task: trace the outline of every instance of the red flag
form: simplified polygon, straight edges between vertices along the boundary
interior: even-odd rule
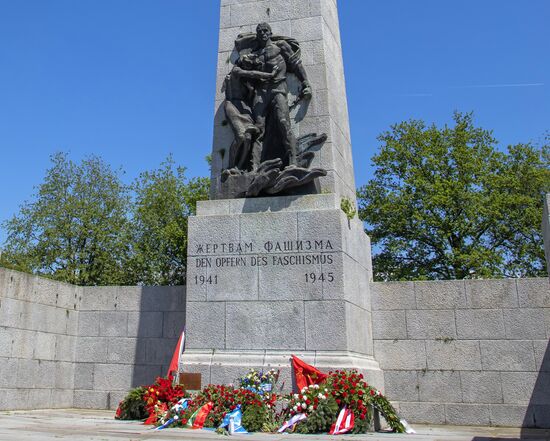
[[[168,371],[166,376],[169,377],[172,372],[178,372],[179,368],[179,360],[181,355],[185,349],[185,329],[181,334],[178,341],[172,358],[169,366]]]
[[[122,414],[122,405],[123,401],[120,401],[116,410],[115,417],[115,419],[120,419],[120,418]]]
[[[292,364],[295,376],[296,385],[300,391],[305,387],[314,384],[318,384],[326,379],[327,375],[323,373],[314,367],[306,363],[294,355],[292,355]]]

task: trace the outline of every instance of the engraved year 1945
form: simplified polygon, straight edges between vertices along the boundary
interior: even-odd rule
[[[216,275],[212,276],[212,275],[207,276],[203,275],[196,275],[195,274],[194,279],[195,284],[200,285],[210,285],[214,284],[215,286],[218,282],[218,276]]]
[[[311,273],[305,273],[305,279],[306,283],[329,282],[329,283],[334,281],[334,276],[333,272],[323,273],[318,274],[313,272],[309,272]]]

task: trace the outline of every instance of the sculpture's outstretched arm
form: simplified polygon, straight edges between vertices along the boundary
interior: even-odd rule
[[[258,80],[268,80],[273,79],[278,70],[277,65],[272,72],[264,72],[252,70],[246,70],[236,66],[233,68],[233,72],[237,75],[244,78]]]

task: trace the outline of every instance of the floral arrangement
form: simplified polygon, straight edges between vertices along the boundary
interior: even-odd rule
[[[237,380],[240,387],[262,394],[265,392],[271,392],[278,380],[279,376],[279,372],[272,369],[265,373],[259,372],[255,369],[251,368],[247,374]]]
[[[290,395],[287,410],[289,418],[299,414],[306,414],[307,418],[298,424],[295,430],[299,433],[314,433],[327,432],[333,422],[338,411],[338,404],[327,387],[323,383],[320,385],[316,384],[305,387],[298,393]]]
[[[328,377],[325,381],[326,386],[340,408],[345,406],[353,412],[355,417],[355,425],[352,433],[364,433],[369,430],[372,422],[371,407],[377,408],[383,415],[392,430],[402,433],[406,430],[401,423],[393,407],[385,397],[376,389],[369,385],[364,379],[362,374],[359,374],[355,371],[338,371],[330,372]]]
[[[338,416],[339,410],[345,407],[354,413],[354,426],[350,433],[365,433],[371,429],[373,415],[371,411],[372,406],[377,408],[383,415],[391,429],[397,432],[404,432],[405,430],[389,401],[376,389],[370,386],[364,380],[363,375],[353,371],[341,371],[330,372],[323,382],[303,388],[300,393],[291,395],[288,402],[287,413],[288,418],[300,413],[305,413],[307,418],[296,426],[295,431],[299,433],[312,433],[327,432]]]
[[[217,428],[219,432],[228,432],[222,422],[229,413],[242,411],[242,426],[247,431],[275,432],[284,422],[293,419],[298,422],[289,428],[299,433],[325,433],[332,429],[339,414],[345,410],[354,420],[349,426],[349,433],[365,433],[371,429],[373,418],[372,408],[379,410],[392,430],[396,432],[404,432],[405,428],[389,401],[376,389],[371,386],[364,380],[363,375],[355,371],[341,371],[329,372],[319,384],[310,384],[297,393],[280,396],[272,392],[277,381],[279,373],[272,370],[264,374],[252,369],[238,380],[239,387],[220,385],[209,385],[192,397],[186,397],[183,389],[179,386],[173,386],[171,377],[157,379],[154,385],[133,390],[120,405],[119,409],[139,408],[137,397],[141,396],[148,422],[160,426],[159,428],[183,426],[198,428]]]
[[[171,427],[188,425],[189,421],[196,412],[208,403],[212,403],[212,407],[204,422],[204,427],[211,428],[217,428],[227,413],[233,411],[239,406],[243,413],[243,425],[250,431],[266,431],[276,424],[275,413],[275,404],[278,398],[275,394],[268,393],[260,394],[244,388],[235,389],[224,385],[208,385],[194,397],[188,401],[186,409],[176,406],[171,408],[160,417],[158,422],[161,424],[173,418],[175,422]]]
[[[145,402],[143,398],[146,390],[144,386],[140,386],[131,390],[127,395],[124,400],[120,402],[115,415],[115,419],[128,420],[141,420],[147,418],[148,414],[145,407]]]
[[[153,385],[139,387],[132,390],[119,405],[116,414],[116,418],[121,419],[142,419],[145,413],[146,424],[154,424],[185,395],[185,391],[181,386],[173,385],[173,378],[171,375],[165,378],[159,376]]]

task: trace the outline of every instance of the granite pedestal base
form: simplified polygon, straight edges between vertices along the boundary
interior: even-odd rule
[[[280,371],[278,385],[284,392],[294,389],[290,352],[283,350],[279,351],[273,350],[243,350],[239,351],[221,350],[199,350],[193,349],[185,352],[181,362],[182,368],[187,372],[201,373],[203,387],[208,384],[235,384],[238,378],[247,373],[250,368],[265,372],[271,369]],[[372,357],[350,352],[328,351],[301,351],[292,353],[309,364],[313,365],[323,372],[333,371],[337,369],[354,369],[363,374],[368,383],[382,390],[384,389],[384,380],[383,373],[378,364]]]
[[[324,369],[358,368],[381,387],[383,382],[381,372],[372,356],[373,352],[369,282],[372,275],[369,238],[364,233],[362,223],[356,218],[349,220],[340,208],[340,198],[334,194],[205,201],[199,203],[196,216],[189,219],[189,229],[186,321],[187,331],[187,350],[182,360],[185,371],[201,371],[205,382],[232,382],[249,367],[264,368],[274,363],[278,367],[289,366],[289,354],[303,355],[305,360]]]

